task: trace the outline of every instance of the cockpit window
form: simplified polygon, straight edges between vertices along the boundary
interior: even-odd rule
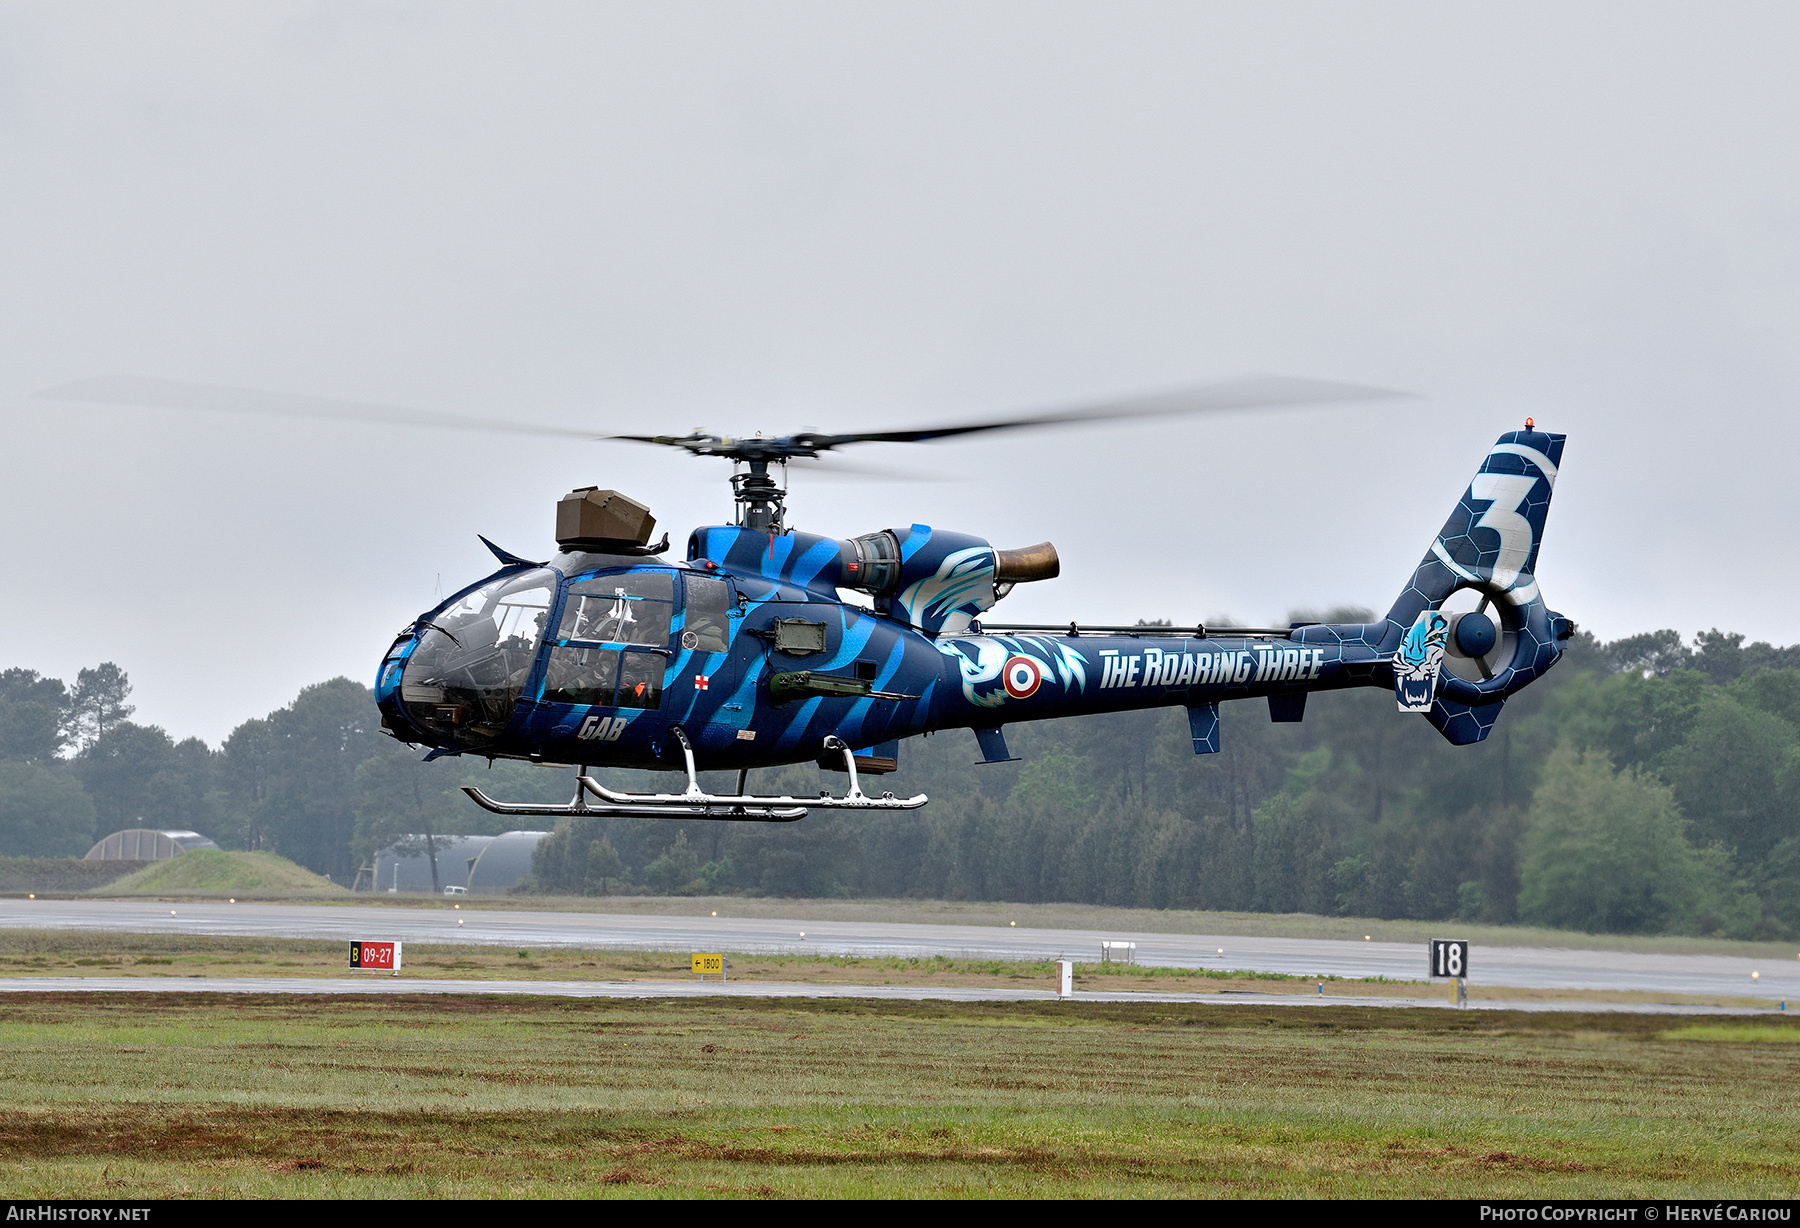
[[[546,669],[542,696],[545,702],[652,709],[658,708],[675,607],[675,579],[672,571],[643,569],[579,577],[568,585]]]
[[[682,647],[697,651],[710,653],[726,651],[728,646],[727,629],[730,595],[726,582],[719,578],[689,574],[685,579],[686,598],[685,629]],[[694,638],[692,643],[687,642],[689,634]]]
[[[504,731],[530,671],[549,616],[556,576],[546,569],[536,569],[486,582],[430,617],[419,620],[420,638],[402,673],[401,700],[417,724],[442,735],[454,745],[472,747],[490,742]]]
[[[559,645],[552,650],[545,677],[543,698],[546,702],[591,705],[614,706],[620,655],[618,650],[570,645]]]
[[[665,571],[631,571],[577,580],[569,586],[556,638],[563,642],[612,643],[664,646],[668,643],[674,606],[673,573]]]
[[[541,639],[554,589],[554,578],[549,572],[535,571],[509,579],[492,582],[473,591],[432,617],[425,625],[453,637],[465,649],[494,646],[530,652]]]

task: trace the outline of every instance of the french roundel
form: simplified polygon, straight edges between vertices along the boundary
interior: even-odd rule
[[[1039,687],[1042,676],[1039,664],[1027,656],[1012,656],[1005,663],[1002,676],[1007,694],[1012,698],[1021,699],[1031,696]]]

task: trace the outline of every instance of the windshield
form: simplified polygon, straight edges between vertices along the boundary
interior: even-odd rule
[[[548,619],[556,581],[555,572],[539,568],[485,582],[417,625],[424,630],[402,673],[400,697],[413,721],[459,747],[477,747],[495,739],[504,731],[524,685]]]

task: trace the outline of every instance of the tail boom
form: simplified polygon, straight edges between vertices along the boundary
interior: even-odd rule
[[[1544,605],[1534,571],[1565,437],[1529,429],[1506,434],[1495,444],[1385,619],[1367,624],[1305,624],[1280,632],[1184,632],[1146,628],[1140,634],[1011,634],[999,632],[945,636],[933,642],[946,661],[926,724],[935,728],[965,726],[993,732],[1006,723],[1163,706],[1186,706],[1194,723],[1196,751],[1217,749],[1215,706],[1223,700],[1268,697],[1272,720],[1298,720],[1308,692],[1360,686],[1394,687],[1403,710],[1420,712],[1452,743],[1480,742],[1493,727],[1505,698],[1541,676],[1559,657],[1574,624]],[[1443,611],[1444,603],[1466,588],[1497,610],[1499,628],[1482,613],[1458,634],[1466,615]],[[1442,666],[1446,655],[1469,657],[1472,644],[1485,676],[1470,679]]]

